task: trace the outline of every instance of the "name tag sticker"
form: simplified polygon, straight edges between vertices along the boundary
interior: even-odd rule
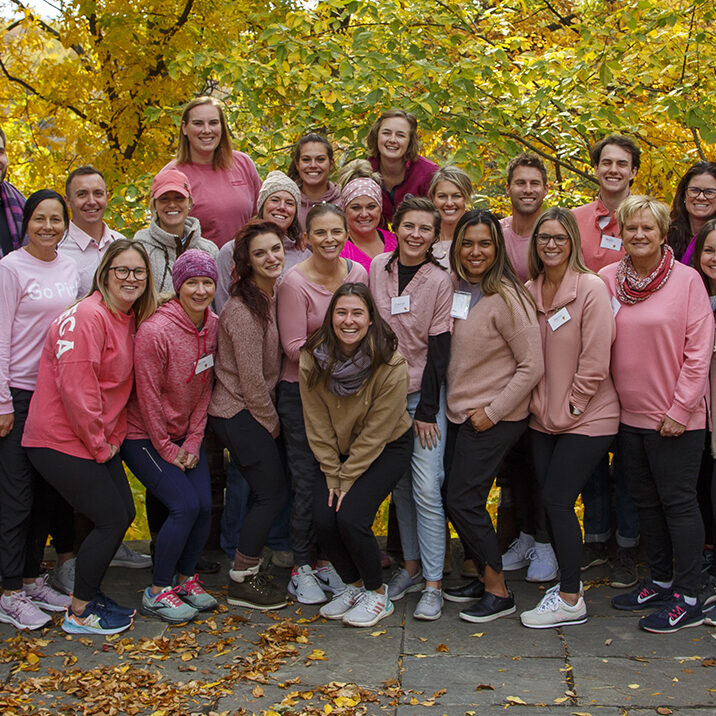
[[[620,238],[612,236],[607,234],[603,234],[601,238],[600,247],[608,249],[618,251],[622,249],[622,241]]]
[[[391,315],[406,313],[410,311],[410,295],[400,295],[402,296],[393,297],[391,300]]]
[[[197,362],[195,370],[195,374],[199,374],[210,368],[214,365],[214,361],[213,354],[209,354],[200,358]]]
[[[611,299],[611,305],[614,317],[616,317],[616,316],[621,308],[621,304],[618,299],[614,295]]]
[[[468,316],[471,298],[471,294],[466,292],[456,291],[453,296],[451,311],[450,315],[454,318],[465,320]]]
[[[555,331],[561,326],[568,322],[571,318],[566,308],[563,307],[548,319],[548,322],[552,330]]]

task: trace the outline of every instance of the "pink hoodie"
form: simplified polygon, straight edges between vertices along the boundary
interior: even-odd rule
[[[51,325],[43,348],[36,388],[31,402],[22,440],[23,447],[45,447],[76,457],[104,462],[110,454],[110,444],[120,446],[126,434],[126,407],[133,385],[133,349],[135,322],[133,314],[114,313],[102,302],[100,292],[96,291],[60,315]]]
[[[213,386],[213,360],[216,351],[218,327],[218,317],[207,308],[203,328],[198,331],[177,299],[173,299],[159,308],[156,313],[141,325],[136,336],[134,354],[135,386],[127,410],[128,439],[149,439],[161,457],[171,464],[180,450],[176,441],[186,438],[182,447],[190,454],[198,456],[207,420],[207,410]],[[199,362],[205,356],[212,356],[211,360]],[[209,361],[212,365],[202,370]]]

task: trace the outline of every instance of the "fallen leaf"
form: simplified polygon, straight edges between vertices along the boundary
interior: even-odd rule
[[[480,684],[476,687],[475,691],[489,690],[495,690],[495,687],[490,684]]]
[[[297,643],[300,643],[304,644],[309,643],[309,641],[307,637],[302,635],[299,635],[296,639]]]
[[[511,704],[526,705],[527,705],[526,702],[519,697],[513,696],[506,696],[506,701]]]
[[[421,659],[426,658],[426,655],[424,654],[416,654],[413,656],[417,659]]]
[[[640,688],[640,685],[636,683],[635,683],[627,685],[629,686],[627,687],[631,689],[636,689]]]
[[[436,652],[440,652],[449,653],[449,648],[446,644],[442,643],[436,647]]]
[[[252,691],[253,696],[258,698],[259,697],[263,697],[264,695],[264,691],[261,687],[257,685]]]
[[[569,700],[569,697],[565,696],[563,696],[555,699],[554,698],[554,703],[557,704],[563,703],[568,700]]]
[[[421,642],[427,642],[428,640],[428,638],[424,637],[418,637]]]
[[[447,693],[447,689],[441,689],[432,694],[432,699],[438,698],[442,696]]]
[[[325,651],[318,649],[314,649],[311,654],[306,657],[310,660],[327,660],[325,656]]]
[[[703,667],[711,667],[716,666],[716,659],[712,658],[706,658],[702,660],[701,665]]]
[[[608,638],[610,639],[605,640],[604,644],[607,646],[609,646],[613,643],[613,639],[612,638]]]
[[[664,706],[661,706],[656,709],[657,714],[659,714],[662,716],[668,716],[674,712],[669,708]]]
[[[381,629],[371,632],[370,635],[372,637],[376,637],[386,633],[386,631],[385,629]]]
[[[482,637],[484,634],[484,632],[478,632],[470,635],[472,637]]]
[[[574,716],[592,716],[590,712],[571,712],[571,715]]]
[[[26,659],[28,663],[32,664],[36,664],[39,662],[39,658],[37,654],[31,652],[27,654]]]

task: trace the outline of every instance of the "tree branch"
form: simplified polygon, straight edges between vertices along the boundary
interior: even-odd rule
[[[690,130],[693,136],[694,140],[699,156],[702,161],[708,161],[702,145],[698,130],[696,127],[690,127]]]

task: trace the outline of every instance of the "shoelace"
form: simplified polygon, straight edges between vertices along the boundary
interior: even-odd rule
[[[525,554],[525,558],[531,561],[537,559],[537,553],[536,549],[533,547],[529,549],[528,549],[526,553]]]
[[[154,597],[154,601],[165,601],[172,607],[180,607],[184,605],[184,602],[179,597],[177,593],[180,588],[179,584],[175,587],[161,592]]]
[[[508,549],[506,554],[509,553],[519,553],[520,551],[521,543],[519,538],[517,538],[513,540]]]
[[[197,574],[188,579],[184,582],[182,584],[178,585],[181,590],[182,588],[187,595],[192,595],[203,594],[205,591]]]
[[[561,600],[559,596],[559,592],[550,590],[545,595],[545,596],[538,606],[538,612],[543,613],[549,611],[555,611],[559,608]]]
[[[252,585],[257,591],[262,592],[266,592],[268,588],[271,584],[271,580],[268,574],[262,572],[258,572],[251,581],[250,579]]]

